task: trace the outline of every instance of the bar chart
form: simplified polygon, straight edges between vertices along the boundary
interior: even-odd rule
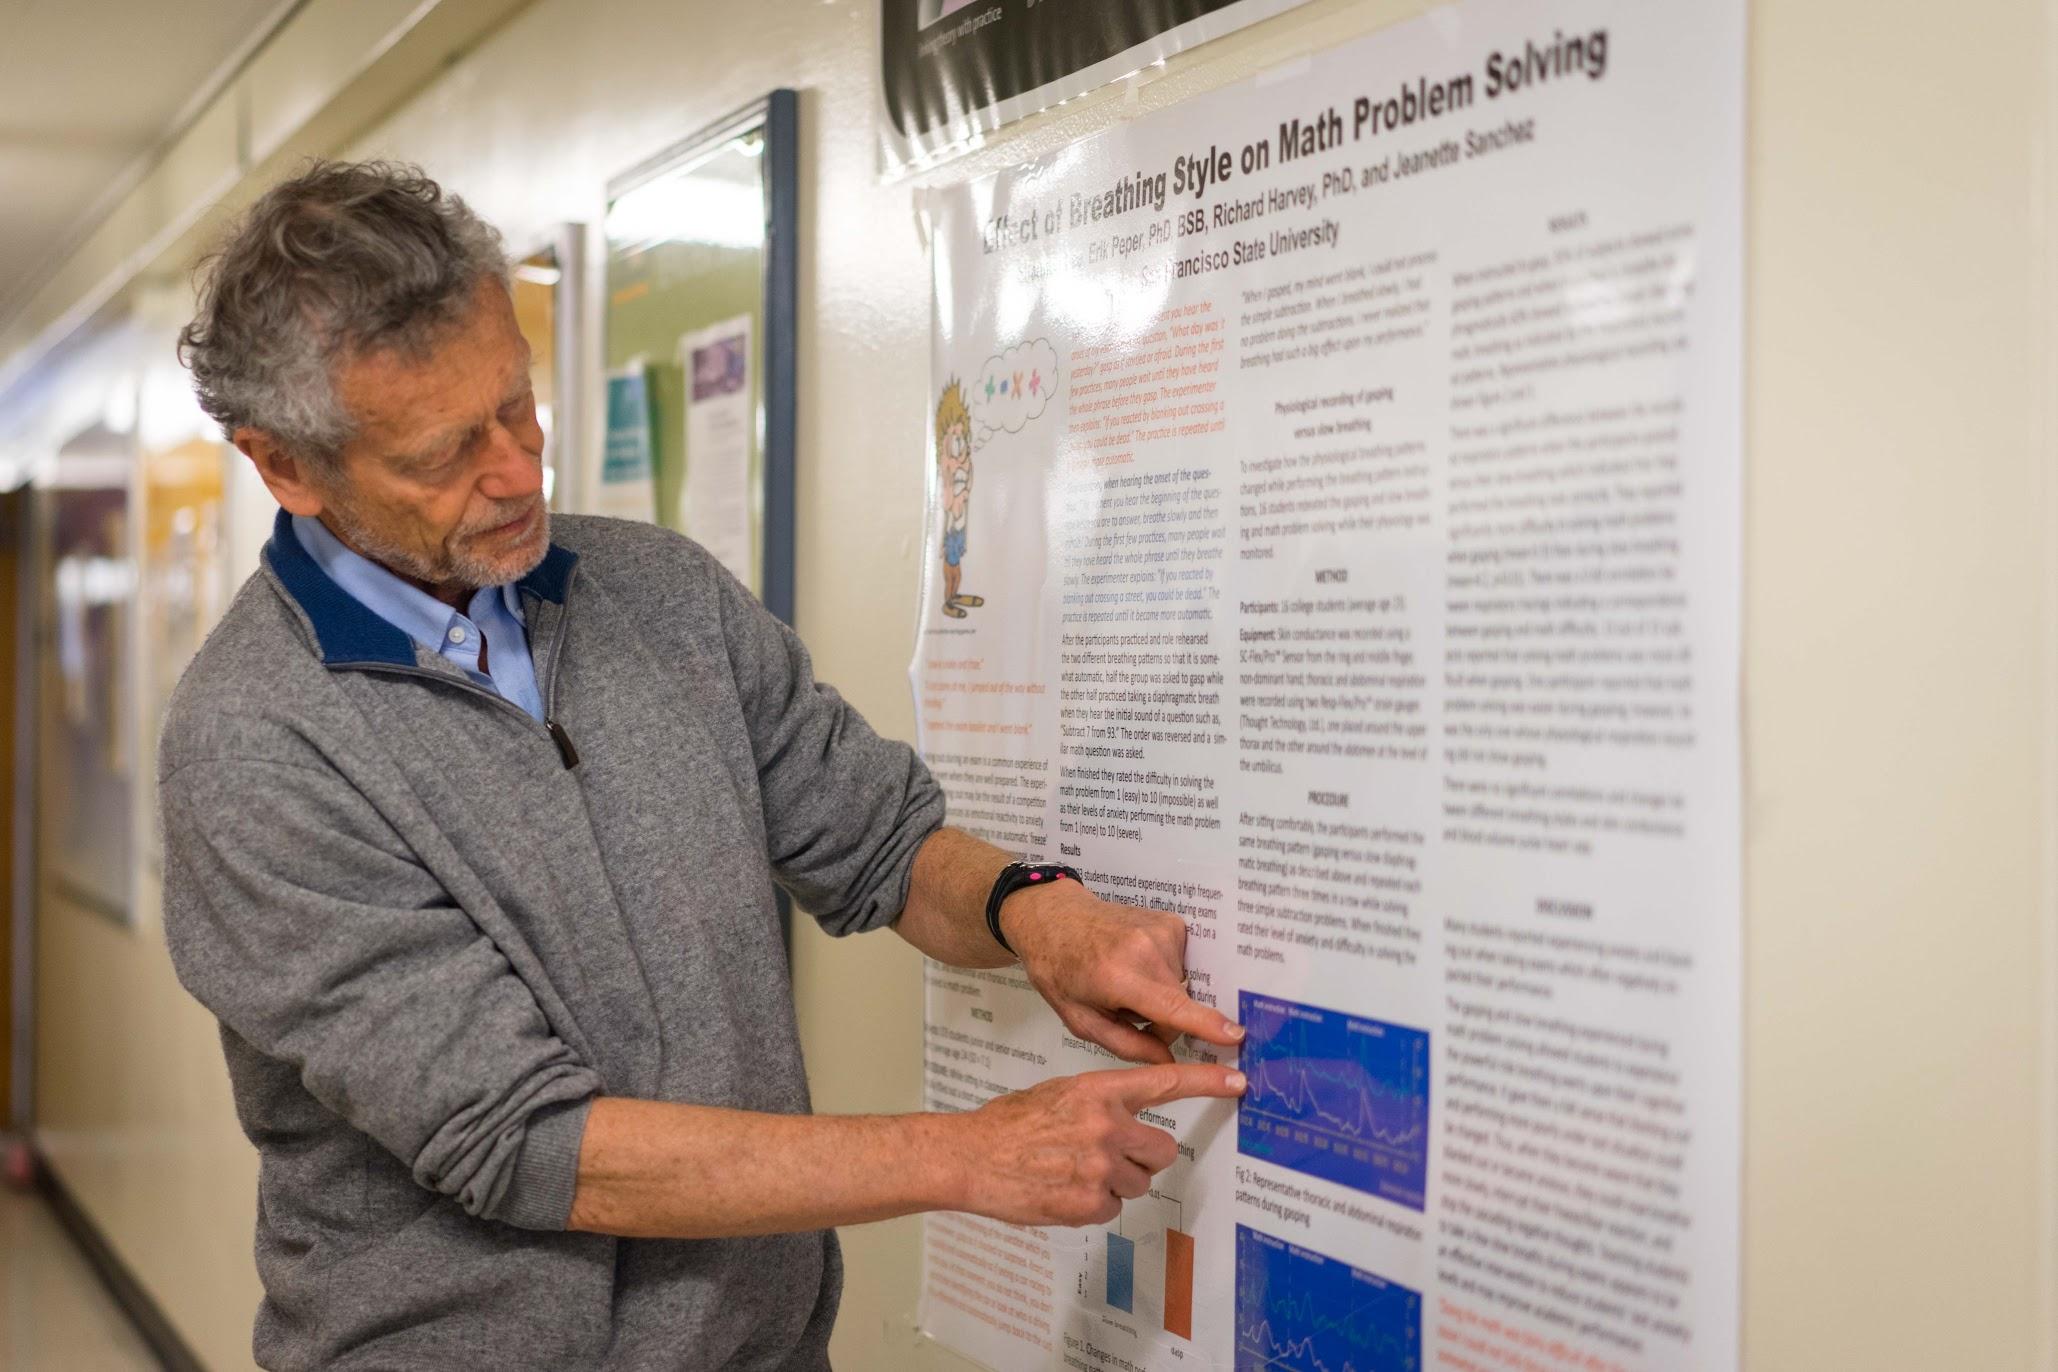
[[[1126,1217],[1117,1226],[1104,1231],[1087,1287],[1107,1308],[1181,1339],[1193,1338],[1193,1285],[1196,1250],[1193,1236],[1174,1227]]]

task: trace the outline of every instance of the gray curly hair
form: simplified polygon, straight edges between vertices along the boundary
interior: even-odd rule
[[[441,330],[464,313],[483,278],[507,279],[508,261],[500,234],[413,165],[316,161],[299,175],[266,191],[199,267],[197,314],[179,335],[178,358],[191,370],[201,406],[229,436],[246,427],[268,432],[292,455],[332,477],[341,451],[354,434],[354,421],[336,393],[331,371],[337,362],[378,350],[423,355]]]

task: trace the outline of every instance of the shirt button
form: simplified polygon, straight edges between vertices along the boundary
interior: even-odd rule
[[[465,642],[467,637],[466,630],[461,626],[452,626],[448,631],[448,638],[454,644],[461,644]]]

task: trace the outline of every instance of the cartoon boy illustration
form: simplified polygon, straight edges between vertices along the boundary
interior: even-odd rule
[[[961,593],[961,563],[966,547],[972,468],[971,418],[960,384],[954,378],[944,389],[937,408],[935,428],[944,511],[943,555],[946,593],[942,610],[947,617],[965,618],[967,609],[983,606],[983,597]]]

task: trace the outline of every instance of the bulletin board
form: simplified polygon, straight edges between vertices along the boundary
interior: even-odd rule
[[[54,476],[39,487],[37,503],[41,613],[39,652],[42,763],[38,769],[37,823],[40,869],[63,899],[122,924],[132,922],[133,792],[138,759],[133,630],[137,594],[131,436],[96,424],[64,444]]]
[[[601,512],[653,519],[700,541],[784,620],[793,615],[794,416],[798,97],[782,89],[658,154],[610,182],[605,233],[605,308],[606,440],[587,507]]]

